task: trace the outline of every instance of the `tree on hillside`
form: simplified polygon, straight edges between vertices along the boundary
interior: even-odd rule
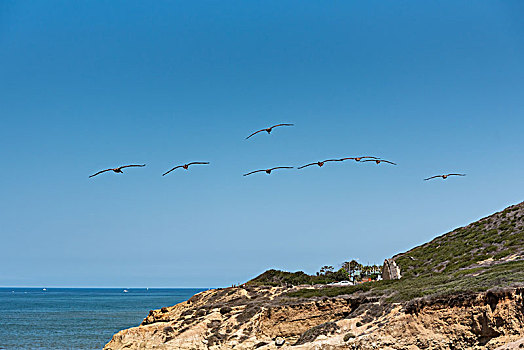
[[[350,271],[350,262],[345,262],[343,263],[342,263],[341,267],[347,271],[349,275]]]
[[[321,275],[325,275],[332,274],[334,272],[334,268],[335,267],[326,265],[326,266],[321,267],[320,272]]]
[[[359,271],[362,269],[362,265],[359,264],[358,261],[354,260],[352,260],[348,263],[351,265],[351,269],[353,278],[353,283],[355,280],[355,278],[357,274],[357,271]]]
[[[347,280],[349,279],[349,275],[347,271],[343,268],[341,268],[335,272],[331,275],[329,276],[331,277],[336,281],[342,281]]]
[[[357,270],[359,269],[360,265],[356,260],[351,260],[349,264],[350,264],[350,275],[353,271],[353,273]]]
[[[345,262],[342,264],[342,268],[344,268],[348,273],[351,280],[354,281],[355,276],[355,272],[358,270],[361,265],[355,260],[354,259],[349,262]]]

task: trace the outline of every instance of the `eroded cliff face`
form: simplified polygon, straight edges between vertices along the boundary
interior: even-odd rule
[[[524,337],[524,288],[497,290],[476,294],[465,294],[435,299],[421,299],[403,304],[390,304],[381,299],[364,295],[298,299],[286,297],[286,293],[300,288],[237,287],[201,292],[188,301],[174,306],[151,311],[140,326],[121,331],[105,346],[105,350],[130,349],[288,349],[441,349],[451,350],[464,349],[494,349],[503,344],[517,341]]]

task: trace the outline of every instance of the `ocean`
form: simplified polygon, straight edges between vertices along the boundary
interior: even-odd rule
[[[151,309],[158,309],[165,306],[171,306],[186,300],[204,289],[128,289],[124,293],[124,289],[50,288],[46,290],[34,288],[0,288],[0,349],[101,349],[112,338],[113,334],[123,329],[139,325]]]

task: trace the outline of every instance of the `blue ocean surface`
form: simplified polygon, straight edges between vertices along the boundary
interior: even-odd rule
[[[165,306],[171,306],[186,300],[204,289],[127,289],[127,293],[122,289],[47,288],[47,290],[32,288],[0,288],[0,349],[101,349],[112,337],[114,333],[126,328],[138,326],[147,315],[150,309],[158,309]]]

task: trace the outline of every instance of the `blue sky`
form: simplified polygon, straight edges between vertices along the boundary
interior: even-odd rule
[[[524,5],[518,1],[367,2],[333,1],[228,1],[155,1],[4,1],[0,3],[0,154],[3,162],[0,177],[0,286],[29,286],[210,287],[242,282],[269,268],[315,272],[324,264],[336,265],[356,257],[363,263],[375,263],[523,199],[524,99]],[[399,163],[395,166],[350,162],[244,177],[243,172],[279,165],[297,166],[321,159],[373,154]],[[98,170],[130,163],[147,163],[146,167],[87,178]],[[294,122],[294,126],[244,140],[252,131],[280,122]],[[174,165],[196,160],[212,164],[160,176]],[[467,177],[424,182],[422,178],[446,172],[465,172]]]

